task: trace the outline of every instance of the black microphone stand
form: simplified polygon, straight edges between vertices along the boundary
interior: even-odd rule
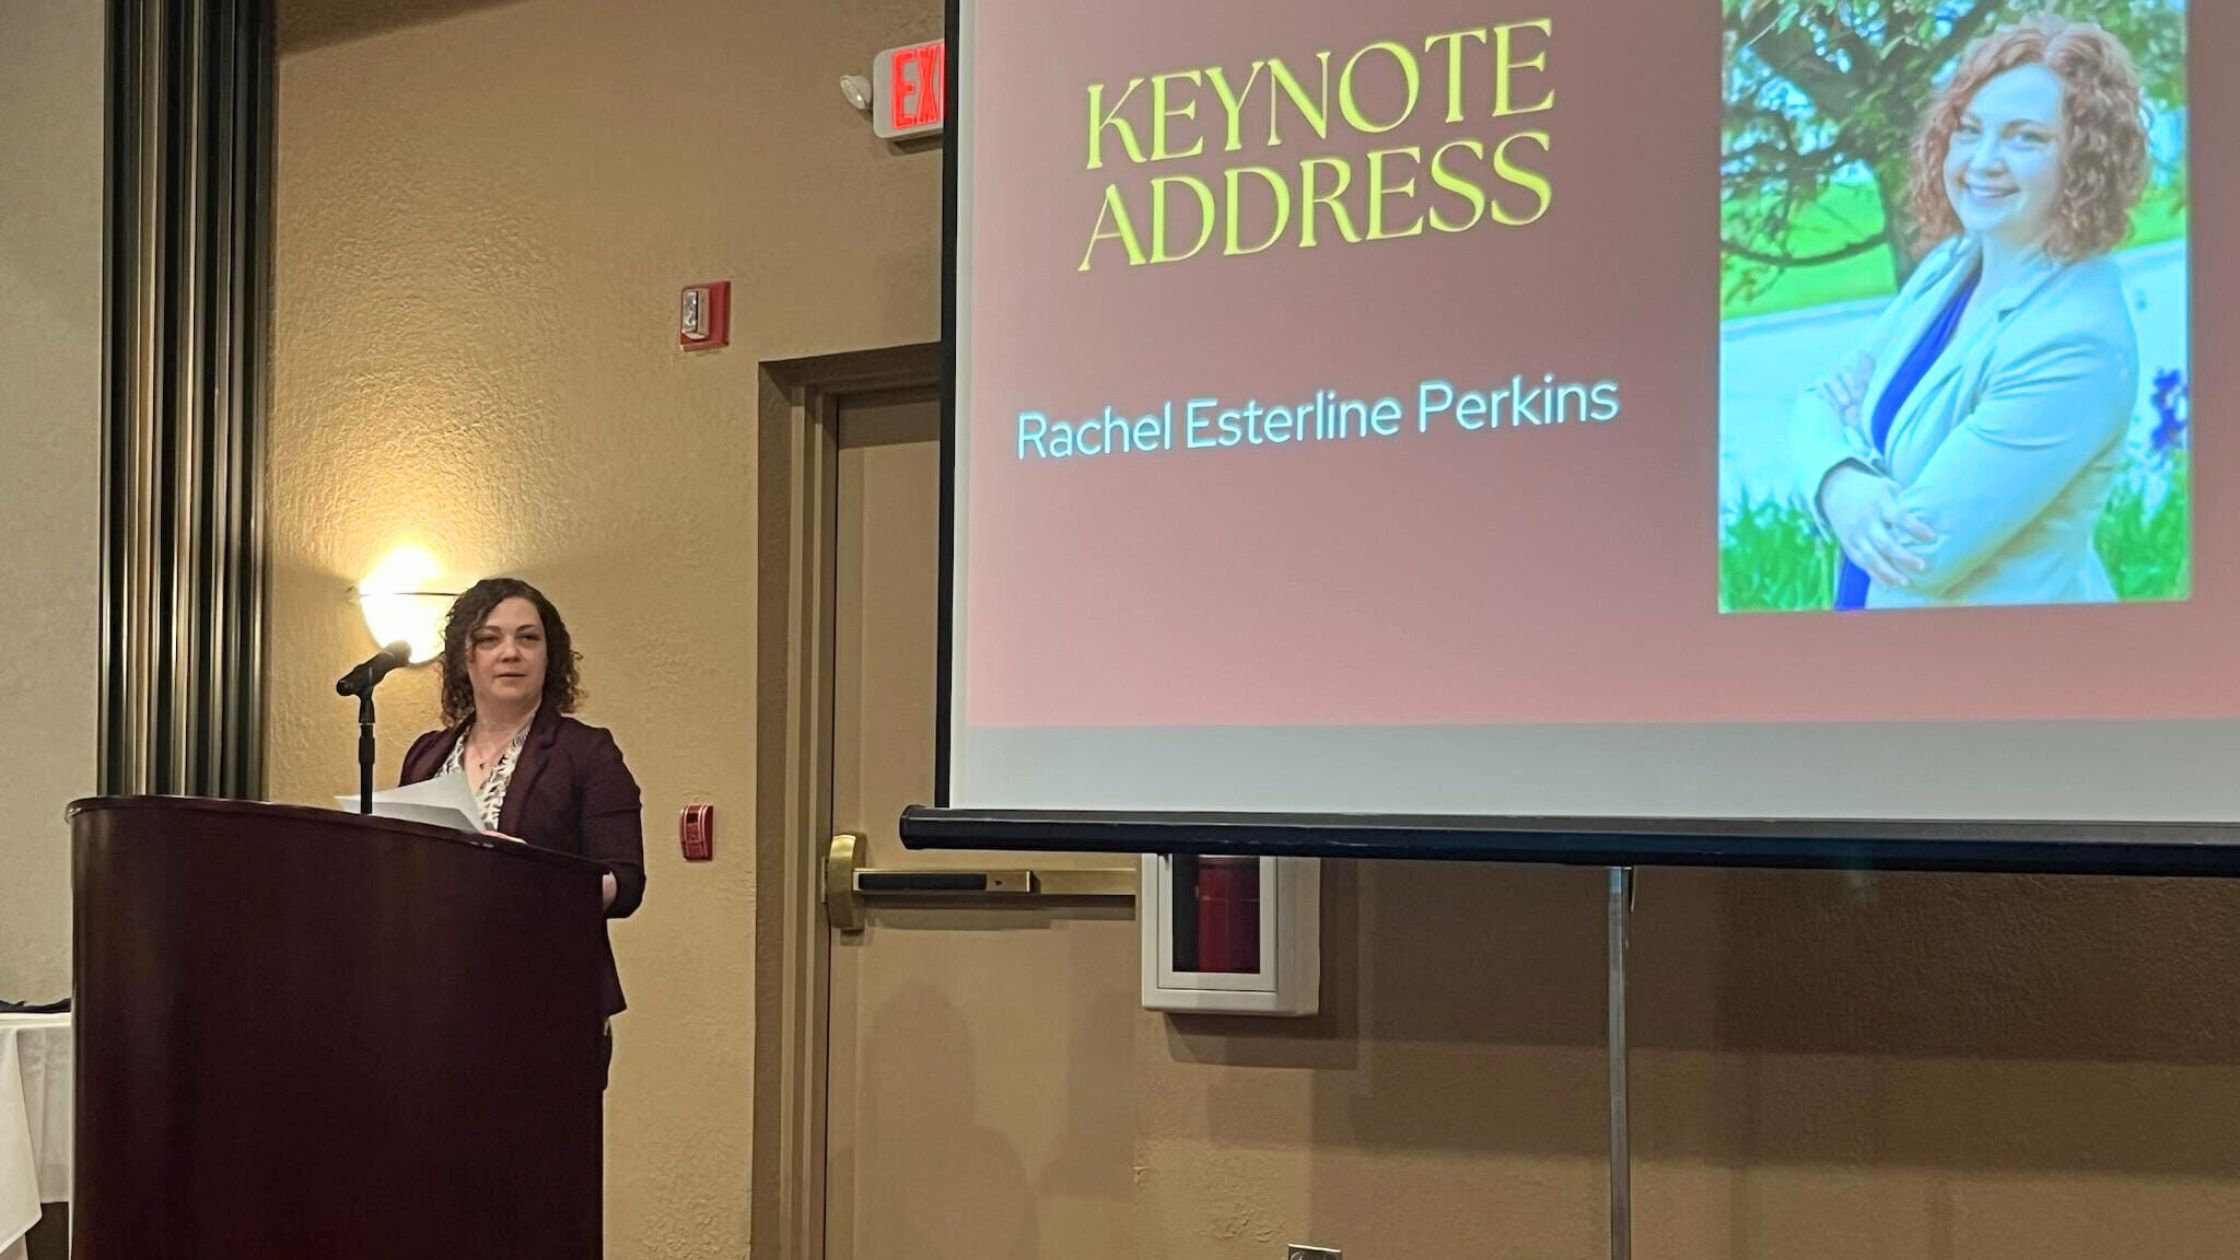
[[[359,692],[359,725],[360,815],[373,814],[373,785],[376,756],[374,688],[368,685]]]
[[[410,662],[410,647],[401,641],[389,645],[374,657],[354,668],[335,684],[340,695],[356,695],[359,701],[359,758],[360,776],[359,815],[373,814],[373,776],[376,754],[374,689],[386,674]]]

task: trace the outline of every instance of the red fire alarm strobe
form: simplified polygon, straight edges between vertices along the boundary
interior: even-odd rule
[[[726,280],[686,286],[681,292],[679,312],[679,346],[687,350],[713,349],[728,344],[730,295],[730,282]]]
[[[684,807],[680,816],[680,839],[683,856],[687,861],[707,861],[712,859],[712,804],[693,804]]]
[[[883,139],[896,140],[940,132],[945,125],[946,40],[937,40],[927,43],[897,47],[880,52],[874,62],[872,118],[876,135]]]

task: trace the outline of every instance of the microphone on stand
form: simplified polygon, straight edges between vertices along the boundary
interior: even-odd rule
[[[379,652],[353,668],[336,683],[337,694],[343,696],[362,695],[369,692],[390,672],[409,663],[411,652],[409,644],[400,641],[388,645]]]
[[[409,644],[400,641],[392,643],[345,674],[336,684],[337,694],[344,696],[356,696],[359,701],[359,723],[360,815],[372,815],[373,777],[375,758],[375,709],[373,701],[373,690],[388,673],[410,663],[411,651]]]

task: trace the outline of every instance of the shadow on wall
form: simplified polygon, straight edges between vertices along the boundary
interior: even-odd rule
[[[520,3],[524,0],[280,0],[276,7],[277,43],[282,54],[294,52],[457,16],[468,12]]]
[[[897,1176],[881,1191],[889,1215],[881,1224],[901,1236],[972,1240],[973,1252],[990,1260],[1035,1260],[1039,1255],[1037,1210],[1022,1158],[1006,1135],[982,1122],[972,1027],[939,990],[923,985],[908,989],[881,1005],[873,1016],[866,1044],[889,1047],[908,1046],[919,1064],[939,1065],[945,1079],[962,1083],[959,1087],[911,1089],[900,1100],[914,1112],[905,1125],[877,1114],[889,1100],[882,1089],[863,1092],[863,1133],[913,1132],[939,1135],[941,1159],[953,1167],[973,1170],[971,1179]],[[831,1159],[829,1195],[835,1202],[852,1202],[855,1195],[843,1182],[861,1163],[848,1158]]]

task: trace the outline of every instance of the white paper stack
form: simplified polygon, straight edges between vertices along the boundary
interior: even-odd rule
[[[374,793],[372,800],[374,816],[442,826],[474,834],[482,833],[479,805],[463,774],[450,772],[420,783]],[[358,793],[336,796],[339,808],[355,813],[360,803]]]

